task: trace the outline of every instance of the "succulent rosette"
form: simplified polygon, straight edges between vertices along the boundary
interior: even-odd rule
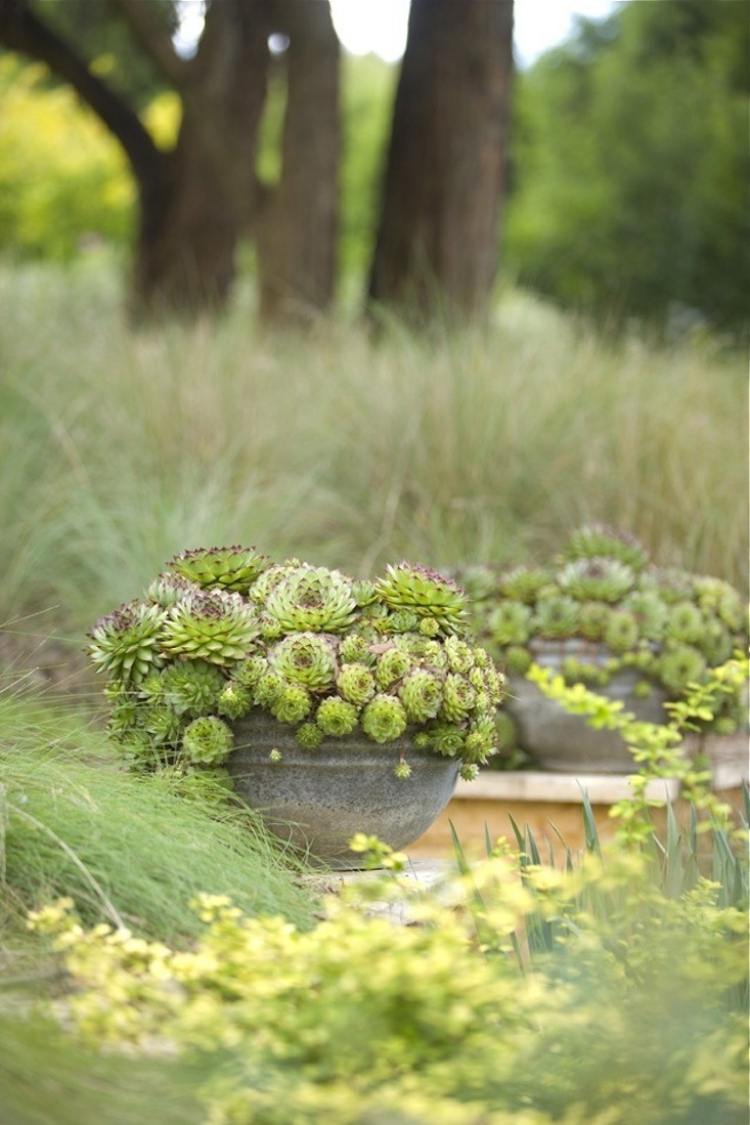
[[[400,563],[375,580],[350,578],[340,572],[291,559],[273,564],[253,548],[231,547],[189,550],[177,555],[149,586],[144,596],[99,621],[91,634],[90,654],[98,669],[107,675],[111,734],[138,769],[176,762],[194,769],[215,769],[233,752],[236,724],[258,711],[293,729],[300,747],[314,754],[323,741],[359,736],[392,751],[395,775],[405,780],[413,773],[408,760],[409,743],[457,760],[467,777],[495,751],[495,712],[504,695],[503,680],[485,649],[476,646],[468,632],[467,597],[457,583],[415,563]],[[508,616],[508,634],[523,644],[534,609],[519,601],[519,612]]]
[[[583,559],[578,559],[562,567],[557,578],[560,587],[578,600],[595,600],[611,603],[617,602],[634,586],[635,574],[631,568],[617,559],[598,557]]]
[[[378,581],[376,586],[379,597],[391,610],[411,612],[419,619],[419,630],[428,635],[459,632],[466,617],[467,598],[464,592],[456,583],[437,572],[416,564],[403,562],[396,566],[388,566],[386,575]]]
[[[126,684],[139,684],[149,672],[163,663],[163,657],[158,643],[163,632],[165,616],[160,607],[136,602],[131,602],[100,618],[90,633],[89,653],[97,670],[105,673],[112,681],[121,681]]]
[[[246,594],[257,578],[270,564],[270,560],[251,547],[232,546],[223,548],[216,547],[204,549],[196,549],[185,551],[173,558],[168,565],[170,569],[183,578],[203,588],[209,589],[218,588],[239,593]]]
[[[633,535],[601,523],[591,523],[576,529],[571,535],[562,552],[563,559],[572,560],[603,558],[621,562],[636,571],[641,571],[649,564],[647,551]]]
[[[337,571],[301,565],[292,569],[275,584],[264,604],[264,615],[281,634],[313,631],[317,632],[338,633],[347,629],[353,622],[357,609],[352,582]]]
[[[669,699],[678,699],[692,683],[701,682],[709,671],[748,646],[743,600],[732,586],[720,579],[652,565],[644,548],[633,536],[600,524],[589,524],[575,531],[550,566],[520,566],[504,572],[490,567],[466,567],[466,574],[482,571],[481,595],[472,606],[472,627],[502,670],[517,678],[525,675],[536,654],[552,643],[559,650],[561,671],[567,681],[603,687],[620,668],[633,668],[639,673],[638,694],[647,694],[657,685]],[[742,700],[729,694],[713,726],[724,732],[742,723]]]
[[[240,595],[226,593],[220,590],[207,590],[189,594],[170,609],[163,628],[161,644],[164,651],[175,656],[186,656],[192,659],[201,659],[219,665],[227,665],[245,656],[259,632],[256,614]]]

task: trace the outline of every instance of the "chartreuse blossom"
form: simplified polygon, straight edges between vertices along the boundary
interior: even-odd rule
[[[183,551],[148,588],[146,595],[99,622],[92,633],[91,653],[96,665],[109,677],[110,732],[138,767],[170,765],[210,767],[232,752],[232,726],[260,711],[295,729],[298,744],[313,753],[324,741],[357,733],[393,751],[396,776],[409,778],[408,748],[411,743],[457,759],[471,773],[494,752],[494,713],[503,696],[503,683],[486,651],[473,645],[466,628],[466,596],[454,582],[418,565],[401,563],[376,580],[354,580],[341,573],[293,559],[273,565],[253,548],[233,547]],[[521,605],[524,619],[532,612]]]
[[[594,729],[608,729],[619,733],[632,753],[637,772],[629,779],[633,796],[612,807],[612,815],[620,819],[619,836],[623,842],[641,842],[652,837],[651,806],[663,803],[646,795],[649,781],[659,778],[679,779],[681,786],[681,795],[709,818],[703,824],[704,828],[712,824],[726,829],[730,822],[732,809],[710,790],[711,771],[700,760],[694,761],[680,749],[686,733],[695,729],[698,723],[711,724],[724,713],[726,699],[734,700],[747,684],[750,667],[747,657],[737,657],[710,671],[705,682],[685,680],[683,699],[665,704],[670,718],[664,725],[641,721],[624,709],[622,704],[591,691],[580,682],[571,686],[549,669],[533,665],[528,677],[544,694],[572,714],[583,716]],[[679,657],[684,654],[675,649],[666,656]]]

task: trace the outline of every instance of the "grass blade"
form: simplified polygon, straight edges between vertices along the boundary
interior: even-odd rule
[[[584,828],[586,848],[589,852],[600,854],[600,841],[593,811],[587,791],[579,784],[579,788],[582,795]]]

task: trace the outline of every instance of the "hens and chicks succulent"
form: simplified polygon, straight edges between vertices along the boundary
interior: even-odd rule
[[[474,600],[475,630],[501,667],[510,675],[523,675],[531,663],[536,642],[575,639],[591,643],[591,661],[571,656],[563,662],[562,672],[567,681],[604,685],[621,667],[634,667],[643,675],[637,690],[646,695],[656,681],[675,699],[693,682],[701,682],[709,668],[719,665],[747,643],[744,607],[738,592],[722,580],[652,566],[643,547],[630,536],[601,525],[589,525],[574,532],[551,568],[523,566],[501,574],[489,567],[469,567],[458,576]],[[728,734],[736,728],[741,713],[737,699],[716,720],[716,729]],[[600,656],[603,647],[608,657],[603,663]]]
[[[90,633],[90,655],[96,667],[108,677],[107,693],[111,706],[110,730],[135,764],[150,767],[180,759],[205,768],[222,763],[233,750],[232,724],[259,707],[281,723],[294,725],[299,745],[313,752],[324,739],[346,736],[358,730],[375,743],[391,744],[408,732],[415,745],[461,760],[463,776],[472,776],[494,751],[496,708],[502,697],[502,679],[485,651],[468,642],[466,599],[462,589],[440,574],[406,562],[390,568],[376,581],[350,579],[338,571],[290,560],[274,565],[252,548],[233,547],[190,550],[178,555],[140,598],[101,618]],[[400,750],[394,772],[405,778],[411,771]]]

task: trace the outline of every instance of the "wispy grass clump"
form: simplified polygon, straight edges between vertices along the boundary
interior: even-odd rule
[[[303,926],[311,917],[311,902],[295,881],[292,867],[249,810],[185,799],[168,779],[153,776],[140,778],[120,771],[102,735],[71,712],[38,707],[8,695],[0,698],[0,785],[5,786],[4,870],[0,896],[12,910],[22,911],[60,896],[72,895],[85,917],[123,924],[154,937],[178,941],[196,933],[197,923],[189,902],[201,891],[228,894],[252,914],[281,914]]]
[[[189,545],[247,540],[278,556],[288,552],[363,573],[404,555],[437,565],[468,561],[514,562],[553,551],[566,531],[588,519],[603,520],[636,532],[658,562],[713,573],[742,585],[746,566],[744,360],[704,338],[660,347],[633,336],[614,342],[520,293],[503,297],[489,331],[415,338],[392,324],[378,340],[353,323],[324,323],[312,337],[259,334],[242,304],[218,324],[202,322],[133,334],[124,323],[110,275],[89,267],[63,275],[42,267],[0,272],[0,348],[4,369],[0,406],[7,452],[0,490],[0,534],[13,545],[0,586],[0,615],[16,615],[24,609],[62,605],[75,628],[137,591],[163,559]]]

